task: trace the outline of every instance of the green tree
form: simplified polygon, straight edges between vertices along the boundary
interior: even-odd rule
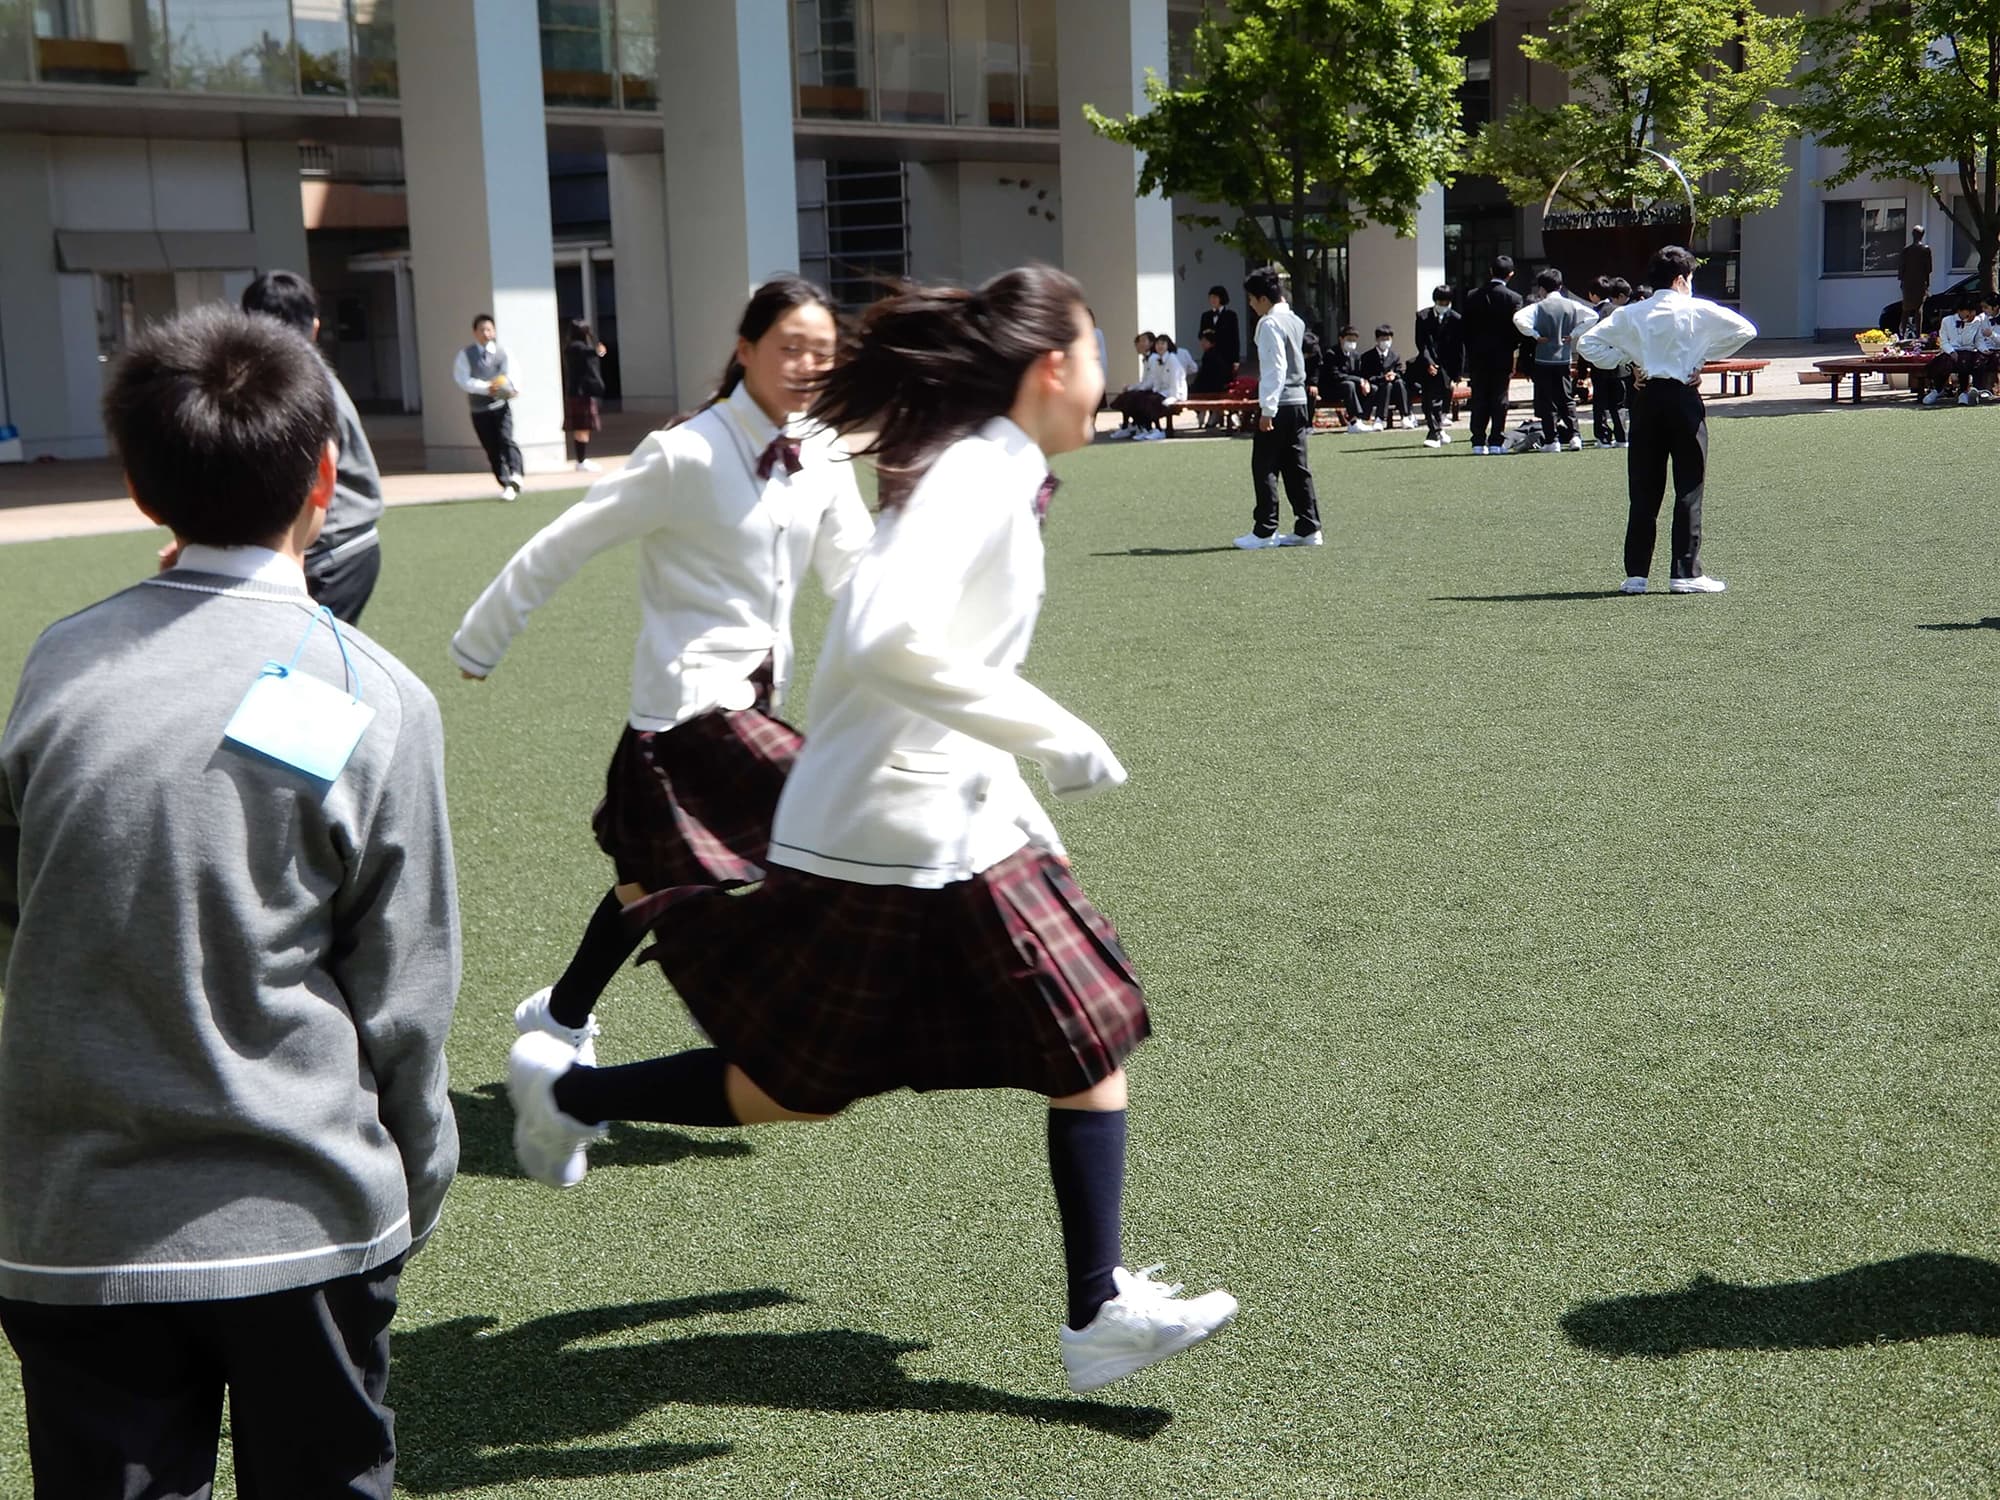
[[[1538,205],[1561,183],[1556,202],[1577,211],[1628,208],[1683,195],[1678,180],[1647,148],[1674,159],[1692,186],[1697,226],[1775,206],[1789,174],[1783,152],[1796,127],[1774,97],[1789,81],[1799,61],[1803,22],[1798,15],[1762,15],[1746,0],[1577,0],[1552,12],[1548,34],[1523,38],[1522,53],[1566,73],[1571,101],[1551,109],[1516,104],[1482,132],[1468,165],[1497,178],[1517,202]]]
[[[2000,266],[2000,4],[1963,0],[1914,0],[1872,5],[1852,0],[1813,23],[1809,31],[1810,67],[1800,80],[1799,122],[1823,143],[1844,153],[1841,167],[1823,182],[1831,188],[1867,176],[1920,182],[1937,207],[1974,244],[1984,288],[1994,290]],[[1957,168],[1940,175],[1939,162]]]
[[[1141,153],[1139,191],[1227,206],[1234,222],[1206,213],[1183,214],[1183,222],[1216,230],[1218,239],[1251,257],[1280,264],[1303,286],[1312,248],[1337,242],[1368,221],[1413,232],[1416,203],[1430,184],[1450,178],[1465,145],[1457,95],[1465,73],[1457,48],[1466,31],[1493,13],[1495,0],[1237,0],[1226,22],[1205,7],[1192,34],[1186,80],[1177,87],[1148,74],[1146,112],[1118,120],[1085,106],[1096,131]]]

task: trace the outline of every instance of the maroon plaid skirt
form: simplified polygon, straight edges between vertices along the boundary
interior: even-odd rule
[[[661,892],[631,909],[656,935],[641,959],[656,961],[712,1041],[770,1097],[797,1113],[834,1113],[856,1099],[897,1089],[1019,1088],[1055,1098],[1082,1092],[1113,1073],[1151,1030],[1143,990],[1110,922],[1092,906],[1061,861],[1029,847],[974,878],[936,889],[864,885],[775,866],[756,890],[733,895],[710,887]]]
[[[614,860],[618,881],[655,892],[691,885],[737,886],[762,879],[776,803],[804,740],[797,730],[770,714],[771,668],[768,660],[750,680],[759,688],[755,706],[745,710],[711,710],[665,731],[624,730],[607,771],[605,796],[592,818],[599,847]]]

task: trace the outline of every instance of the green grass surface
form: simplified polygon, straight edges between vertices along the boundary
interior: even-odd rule
[[[825,1128],[738,1135],[625,1127],[595,1153],[586,1184],[560,1196],[514,1175],[500,1077],[514,1001],[558,972],[609,877],[586,823],[622,716],[636,611],[631,554],[602,557],[539,617],[489,684],[459,683],[443,646],[464,605],[560,499],[394,512],[371,630],[432,682],[445,708],[467,951],[451,1059],[466,1156],[441,1232],[405,1278],[393,1377],[408,1494],[489,1496],[1974,1496],[2000,1493],[2000,1164],[1996,1160],[1994,657],[2000,646],[1986,419],[1891,410],[1717,422],[1708,561],[1732,586],[1722,598],[1615,597],[1624,504],[1618,454],[1474,462],[1463,443],[1433,456],[1408,435],[1314,440],[1331,547],[1241,555],[1226,545],[1247,524],[1247,445],[1223,441],[1103,448],[1069,458],[1049,529],[1049,592],[1029,673],[1103,731],[1133,771],[1129,788],[1057,814],[1085,885],[1120,926],[1149,986],[1158,1034],[1136,1057],[1127,1258],[1242,1297],[1241,1322],[1215,1343],[1089,1400],[1066,1396],[1053,1343],[1062,1282],[1036,1102],[1007,1095],[884,1098]],[[10,682],[39,625],[145,571],[156,539],[141,536],[0,549],[0,680]],[[608,1062],[688,1044],[687,1021],[652,970],[621,976],[601,1010]],[[0,1494],[26,1492],[19,1395],[0,1389]],[[825,609],[815,602],[799,622],[809,658]]]

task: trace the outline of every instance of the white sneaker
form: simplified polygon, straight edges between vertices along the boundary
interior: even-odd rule
[[[1429,436],[1424,439],[1423,446],[1433,450],[1441,449],[1443,442],[1441,438],[1437,436]]]
[[[1449,444],[1452,440],[1452,434],[1447,430],[1441,430],[1438,435],[1442,443]]]
[[[1581,452],[1584,448],[1583,440],[1579,435],[1571,439],[1567,446],[1569,451],[1576,452]]]
[[[1091,1392],[1205,1340],[1235,1319],[1239,1303],[1229,1292],[1219,1289],[1195,1298],[1178,1298],[1179,1284],[1164,1285],[1151,1279],[1158,1265],[1133,1273],[1120,1266],[1112,1271],[1118,1294],[1103,1305],[1086,1329],[1058,1328],[1061,1354],[1071,1389],[1079,1393]]]
[[[1726,585],[1723,580],[1703,575],[1695,578],[1674,578],[1669,581],[1670,592],[1675,594],[1718,593],[1725,591]]]
[[[1975,404],[1974,397],[1970,391],[1966,391],[1961,393],[1957,399],[1957,404],[1961,406],[1971,406]]]
[[[514,502],[518,497],[520,492],[519,485],[509,482],[502,485],[499,494],[499,499],[504,502]]]
[[[1166,434],[1164,430],[1156,428],[1139,433],[1137,441],[1160,441],[1166,439]]]
[[[575,1048],[542,1031],[532,1031],[518,1038],[509,1054],[507,1089],[516,1115],[513,1140],[517,1161],[525,1174],[551,1187],[568,1188],[580,1182],[587,1170],[587,1149],[608,1134],[604,1126],[587,1126],[560,1111],[552,1097],[553,1084],[578,1062]]]
[[[1485,456],[1491,451],[1488,447],[1480,445],[1474,445],[1470,452],[1475,456]]]
[[[601,472],[600,466],[592,460],[579,460],[574,466],[576,472],[596,473]]]
[[[540,1031],[552,1036],[573,1048],[579,1065],[593,1067],[597,1065],[593,1039],[601,1032],[593,1011],[581,1028],[569,1028],[554,1019],[548,1011],[552,987],[544,987],[521,1002],[514,1011],[514,1021],[518,1033],[525,1035],[532,1031]]]
[[[1276,545],[1287,547],[1301,546],[1316,547],[1323,545],[1323,531],[1316,531],[1308,535],[1293,533],[1280,534],[1275,539]]]
[[[1255,535],[1255,532],[1234,538],[1233,545],[1241,550],[1255,550],[1282,545],[1280,538],[1275,534],[1267,537]]]
[[[1561,443],[1545,443],[1538,446],[1538,451],[1544,454],[1560,454],[1563,450]]]
[[[1648,581],[1645,576],[1628,576],[1621,586],[1620,592],[1629,595],[1641,595],[1647,593]]]
[[[1932,407],[1938,404],[1941,394],[1934,388],[1927,391],[1921,399],[1920,405],[1927,407]]]

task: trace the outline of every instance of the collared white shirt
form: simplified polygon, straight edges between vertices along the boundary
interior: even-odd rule
[[[769,862],[855,883],[933,888],[974,876],[1031,843],[1060,853],[1054,826],[1023,778],[1017,756],[1039,763],[1057,797],[1080,798],[1121,783],[1126,774],[1099,734],[1020,675],[1044,593],[1044,550],[1034,501],[1047,473],[1046,457],[1013,421],[997,417],[941,455],[900,507],[887,511],[834,609],[816,671],[812,729],[776,809]]]
[[[492,381],[475,377],[471,374],[470,345],[459,349],[454,361],[453,376],[455,383],[468,394],[491,396]],[[496,339],[488,347],[497,352],[501,351]]]
[[[189,542],[181,548],[174,568],[163,576],[169,579],[176,573],[184,571],[239,579],[289,591],[306,592],[307,584],[302,564],[283,553],[259,546],[219,547]]]
[[[1717,303],[1668,288],[1657,292],[1650,298],[1620,307],[1581,334],[1577,351],[1594,365],[1607,369],[1630,363],[1641,378],[1685,381],[1698,377],[1705,362],[1729,357],[1758,335],[1755,325],[1740,314]]]
[[[1976,352],[1982,347],[1981,341],[1988,325],[1982,314],[1964,322],[1954,313],[1942,321],[1939,330],[1939,347],[1942,352]]]
[[[801,470],[792,475],[779,463],[766,480],[756,477],[757,461],[779,432],[740,384],[735,392],[678,426],[649,434],[624,469],[597,482],[581,500],[525,544],[469,609],[449,647],[460,668],[483,676],[492,672],[531,614],[596,554],[627,542],[638,542],[642,625],[633,663],[629,724],[639,730],[665,730],[711,708],[748,708],[756,696],[749,678],[767,654],[773,656],[778,698],[788,682],[792,658],[791,613],[799,578],[810,565],[830,595],[843,584],[873,530],[849,461],[831,433],[790,420],[786,433],[801,441]]]
[[[1159,394],[1171,404],[1177,404],[1187,399],[1187,372],[1177,353],[1165,354],[1156,353],[1148,358],[1143,384],[1146,388]]]

